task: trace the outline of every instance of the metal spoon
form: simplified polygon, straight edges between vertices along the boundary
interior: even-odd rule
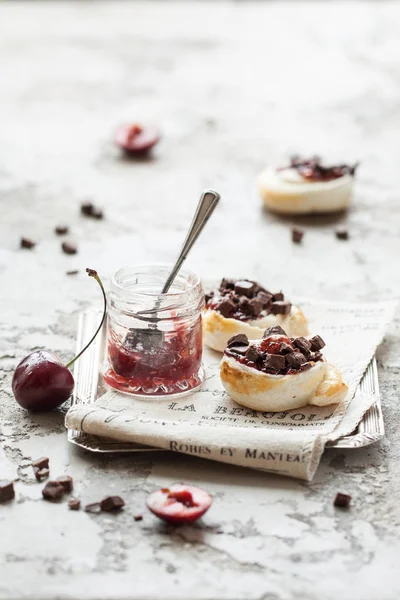
[[[127,335],[126,342],[131,346],[141,343],[144,349],[149,349],[155,345],[160,344],[163,340],[163,332],[157,328],[157,323],[160,319],[156,318],[162,301],[162,295],[168,292],[188,254],[220,200],[220,196],[217,192],[210,190],[205,190],[201,196],[190,227],[178,257],[157,299],[153,308],[137,312],[135,316],[140,320],[151,321],[147,329],[132,329]]]

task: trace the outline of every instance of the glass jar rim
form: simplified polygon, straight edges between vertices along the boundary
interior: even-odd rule
[[[175,282],[181,276],[185,279],[188,284],[186,288],[181,290],[171,292],[170,291],[165,294],[158,292],[136,291],[129,289],[117,281],[118,275],[126,271],[130,270],[139,274],[142,272],[151,272],[150,269],[155,271],[160,270],[166,270],[166,279],[172,269],[173,265],[166,263],[143,263],[141,264],[130,264],[120,268],[113,273],[111,277],[111,285],[114,290],[120,291],[123,293],[128,293],[132,297],[144,297],[156,299],[161,297],[164,298],[178,299],[192,291],[201,284],[200,278],[197,274],[190,270],[185,268],[181,268],[176,276]]]

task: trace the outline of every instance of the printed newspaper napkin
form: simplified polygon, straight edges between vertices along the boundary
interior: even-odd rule
[[[254,411],[240,406],[230,399],[222,387],[219,377],[220,354],[205,349],[204,358],[206,377],[203,389],[181,399],[139,400],[110,390],[91,405],[74,405],[66,416],[66,427],[95,435],[127,442],[134,442],[228,463],[269,471],[306,480],[312,479],[318,466],[325,443],[352,432],[366,411],[374,403],[374,398],[355,391],[394,314],[396,302],[391,301],[369,304],[348,304],[333,302],[304,300],[299,303],[310,322],[311,334],[320,334],[326,342],[324,353],[328,360],[340,368],[349,387],[348,397],[341,405],[320,408],[314,406],[277,413]]]

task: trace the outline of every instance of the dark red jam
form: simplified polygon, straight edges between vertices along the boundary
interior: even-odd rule
[[[293,374],[309,369],[317,362],[324,359],[320,351],[325,344],[320,336],[315,336],[310,339],[303,337],[289,338],[280,326],[274,326],[267,329],[261,341],[250,343],[246,335],[238,334],[229,339],[225,354],[243,364],[264,373],[280,375]]]
[[[241,321],[248,321],[256,319],[269,314],[277,314],[286,315],[290,313],[291,309],[291,304],[284,297],[283,292],[275,293],[275,294],[268,291],[256,282],[247,279],[239,280],[232,280],[223,278],[217,292],[211,292],[205,296],[206,304],[206,308],[218,311],[224,318],[232,318]]]
[[[325,182],[337,179],[345,175],[349,175],[354,176],[359,163],[351,166],[346,164],[335,165],[327,167],[322,165],[319,157],[313,157],[309,159],[304,159],[298,156],[292,157],[289,166],[279,168],[278,171],[289,168],[296,169],[298,172],[304,179],[315,182]]]
[[[199,386],[201,382],[202,338],[202,329],[201,316],[192,326],[177,325],[172,331],[163,332],[159,330],[143,329],[131,329],[122,342],[110,333],[108,348],[109,367],[104,376],[105,381],[113,387],[125,392],[147,395],[161,395],[181,393]]]

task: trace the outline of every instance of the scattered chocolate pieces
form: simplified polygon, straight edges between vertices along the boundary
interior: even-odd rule
[[[277,354],[268,354],[265,356],[264,363],[264,368],[267,370],[279,371],[285,368],[285,357]]]
[[[321,157],[315,156],[309,159],[304,159],[296,155],[291,158],[290,167],[292,169],[296,169],[303,178],[309,181],[329,181],[340,178],[345,175],[349,175],[354,176],[359,163],[357,163],[351,166],[349,165],[343,164],[326,167],[321,164]],[[289,167],[283,167],[277,170],[287,169]]]
[[[50,501],[57,501],[63,497],[65,491],[63,485],[57,481],[49,481],[45,486],[42,491],[43,498]]]
[[[71,270],[66,272],[66,275],[71,276],[76,275],[80,272],[77,270]]]
[[[271,306],[271,313],[274,314],[281,314],[285,315],[290,313],[291,309],[291,305],[292,304],[287,301],[283,300],[278,300],[280,301],[274,301]]]
[[[70,499],[68,502],[68,508],[75,511],[80,510],[81,502],[79,499]]]
[[[77,246],[74,244],[70,242],[63,242],[61,246],[64,253],[70,255],[76,254],[77,252]]]
[[[306,339],[307,338],[300,336],[302,337],[295,338],[293,342],[294,346],[299,349],[302,354],[307,357],[310,355],[311,345],[311,341]],[[318,337],[320,336],[315,336]]]
[[[57,235],[65,235],[69,233],[69,227],[64,225],[59,225],[55,227],[55,230],[54,230]]]
[[[139,521],[143,520],[143,516],[140,514],[138,514],[134,516],[134,521]]]
[[[240,333],[233,336],[229,339],[227,343],[227,347],[242,346],[248,346],[249,344],[248,336],[242,333]]]
[[[309,341],[311,350],[315,352],[325,347],[325,343],[322,338],[318,335],[313,336]]]
[[[20,242],[20,247],[26,249],[32,249],[36,246],[36,242],[35,242],[32,240],[27,238],[21,237]]]
[[[258,350],[255,346],[251,346],[250,345],[245,354],[247,361],[257,363],[262,356]]]
[[[235,308],[235,307],[232,301],[228,300],[224,300],[220,302],[218,306],[218,310],[223,317],[228,318],[231,316]]]
[[[97,207],[92,203],[88,202],[89,203],[82,203],[81,206],[81,213],[84,215],[98,220],[103,219],[104,215],[102,210]]]
[[[120,510],[125,504],[124,500],[119,496],[110,496],[105,498],[100,502],[100,506],[102,511],[110,512]]]
[[[348,509],[350,505],[351,500],[351,496],[349,495],[338,492],[335,498],[333,503],[335,507],[345,508]]]
[[[0,503],[6,502],[10,500],[14,499],[15,496],[14,483],[6,480],[0,480]]]
[[[285,359],[288,365],[293,369],[298,370],[306,360],[303,354],[297,351],[294,352],[286,355]]]
[[[96,503],[91,503],[86,505],[84,510],[86,511],[84,512],[95,513],[100,513],[101,511],[101,507],[99,502],[94,502]]]
[[[40,469],[37,467],[33,467],[33,469],[36,480],[40,482],[47,478],[49,476],[50,472],[48,468],[44,468]]]
[[[302,240],[304,235],[304,231],[294,227],[291,232],[292,236],[292,239],[293,243],[300,244]]]
[[[41,458],[37,459],[33,462],[32,463],[32,467],[35,468],[42,469],[46,468],[49,469],[49,458],[47,457],[39,457]]]
[[[347,230],[337,230],[335,233],[337,239],[342,240],[346,240],[346,242],[349,238],[349,234]]]
[[[281,326],[275,325],[277,326],[272,326],[266,329],[264,333],[263,338],[267,338],[273,335],[281,335],[286,336],[286,333]]]
[[[242,281],[237,281],[234,285],[234,289],[235,293],[239,295],[243,295],[251,299],[254,295],[257,287],[256,283],[251,281],[245,280],[240,280]]]
[[[283,301],[284,299],[284,294],[281,292],[277,292],[279,293],[273,294],[272,299],[273,302],[279,301]]]
[[[66,493],[70,493],[72,491],[73,487],[73,479],[69,476],[59,476],[56,481],[62,485]]]

